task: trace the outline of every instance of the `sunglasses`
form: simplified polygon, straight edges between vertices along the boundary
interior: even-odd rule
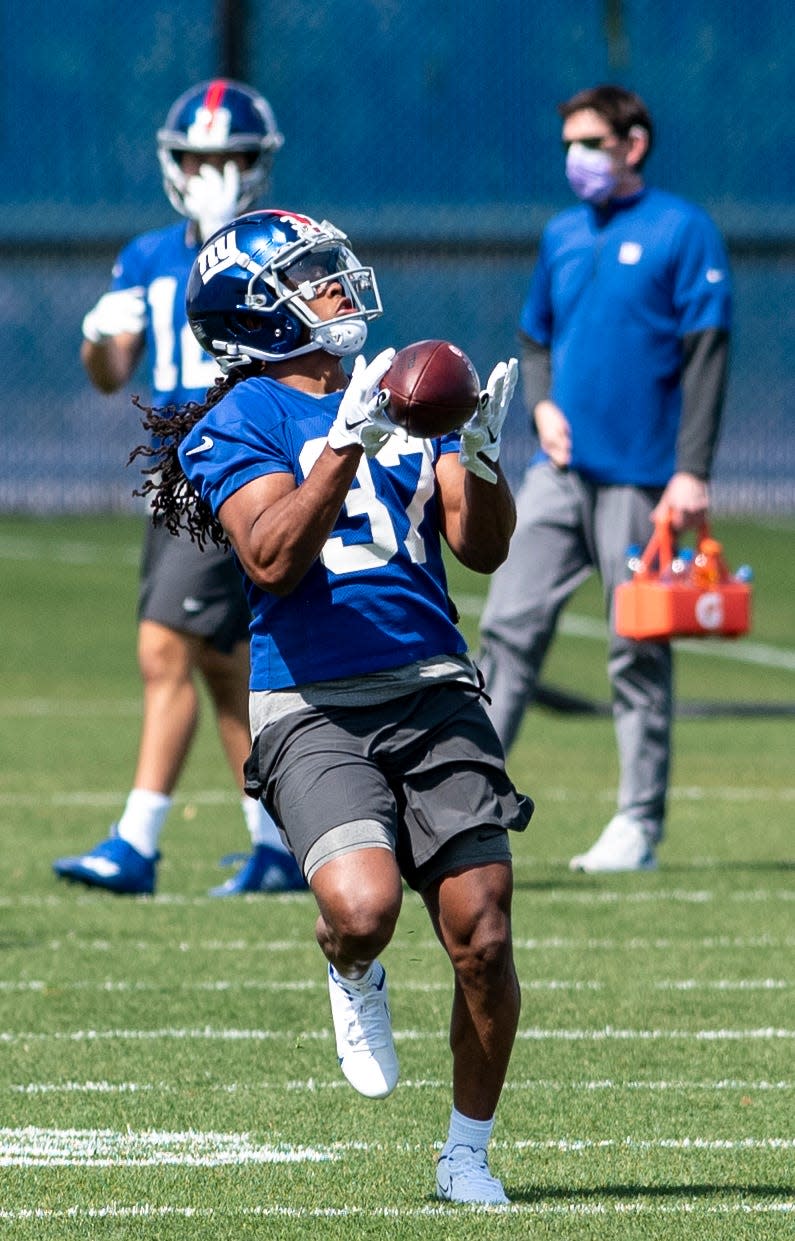
[[[613,137],[612,135],[603,135],[599,136],[583,137],[562,141],[563,150],[567,155],[571,145],[580,145],[590,150],[595,150],[604,149],[606,143],[609,143]]]

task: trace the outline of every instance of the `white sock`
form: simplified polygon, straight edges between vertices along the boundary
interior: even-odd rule
[[[345,976],[339,973],[335,967],[331,964],[331,970],[336,980],[344,986],[355,991],[367,990],[372,984],[372,978],[374,969],[376,965],[376,961],[372,961],[363,974],[355,978]]]
[[[145,789],[134,788],[128,795],[124,811],[117,825],[118,836],[130,844],[144,856],[150,858],[157,853],[159,837],[164,823],[172,804],[172,797]]]
[[[266,845],[281,853],[287,853],[275,822],[265,809],[261,802],[244,795],[241,799],[241,805],[253,846],[262,844]]]
[[[447,1139],[444,1145],[442,1155],[447,1154],[455,1145],[464,1145],[476,1149],[486,1149],[492,1133],[494,1118],[485,1121],[481,1121],[466,1117],[453,1107]]]

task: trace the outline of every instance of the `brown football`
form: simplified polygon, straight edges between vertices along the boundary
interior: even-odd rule
[[[442,340],[423,340],[412,344],[398,351],[380,386],[389,390],[390,399],[386,412],[390,419],[413,436],[420,438],[434,438],[460,428],[474,413],[479,398],[480,382],[475,367],[463,351],[452,343]]]

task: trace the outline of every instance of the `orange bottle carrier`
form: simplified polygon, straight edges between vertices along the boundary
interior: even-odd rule
[[[614,592],[615,630],[621,636],[641,640],[665,640],[677,637],[737,637],[750,631],[751,587],[747,581],[737,580],[729,571],[723,558],[721,544],[712,537],[705,521],[698,531],[689,572],[677,574],[678,560],[676,542],[669,515],[655,521],[655,530],[641,557],[630,581],[620,584]]]

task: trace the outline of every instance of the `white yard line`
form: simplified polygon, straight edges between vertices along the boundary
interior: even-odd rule
[[[126,793],[122,788],[115,790],[88,790],[60,791],[48,794],[40,791],[0,791],[0,809],[34,809],[44,806],[50,807],[101,808],[123,804]],[[668,793],[672,801],[707,801],[715,803],[790,803],[795,801],[795,786],[777,787],[761,785],[757,786],[673,786]],[[543,791],[544,802],[592,803],[597,802],[612,803],[615,799],[615,787],[595,791],[581,788],[552,787]],[[239,799],[232,790],[219,788],[176,793],[174,798],[175,806],[209,806],[238,804]],[[4,712],[0,700],[0,716]]]
[[[215,1027],[207,1025],[203,1027],[165,1027],[153,1029],[118,1028],[104,1029],[81,1029],[66,1031],[0,1031],[0,1044],[7,1045],[57,1043],[139,1042],[174,1041],[269,1042],[326,1042],[331,1036],[330,1029],[302,1030]],[[529,1027],[517,1030],[516,1041],[613,1042],[683,1041],[688,1042],[738,1042],[787,1041],[795,1039],[795,1029],[777,1027],[684,1029],[642,1028],[633,1029],[605,1026],[600,1028],[580,1029]],[[396,1042],[438,1041],[447,1038],[444,1030],[403,1029],[393,1031]]]
[[[709,980],[697,979],[660,981],[653,983],[654,989],[691,992],[704,990],[725,991],[754,991],[789,990],[793,985],[790,980],[768,979]]]
[[[758,936],[736,936],[724,935],[674,938],[670,937],[631,937],[627,939],[608,937],[565,937],[555,936],[515,939],[514,950],[532,952],[542,951],[587,952],[595,951],[647,953],[651,951],[744,951],[757,949],[765,952],[795,948],[795,936],[772,936],[765,933]],[[267,941],[263,940],[235,939],[217,940],[180,941],[173,945],[173,951],[181,953],[197,952],[246,953],[269,954],[294,952],[307,949],[307,940]],[[55,938],[38,946],[42,951],[75,953],[80,952],[108,952],[119,949],[116,942],[100,937],[91,939],[71,936],[66,939]],[[40,901],[30,898],[15,900],[8,898],[0,899],[0,908],[31,905],[49,908],[60,905],[62,901],[56,897]],[[142,940],[127,942],[126,948],[133,953],[162,952],[161,942]],[[423,939],[412,943],[416,950],[431,950],[439,947],[435,940]],[[267,901],[291,899],[271,896]]]
[[[708,905],[714,901],[722,904],[728,901],[753,904],[792,903],[795,899],[795,891],[789,887],[739,890],[728,894],[720,890],[702,889],[654,889],[650,891],[632,891],[569,888],[542,890],[533,893],[533,902],[536,907],[544,905],[599,907],[610,905],[650,905],[659,904]],[[68,887],[64,895],[41,896],[22,893],[0,897],[0,909],[31,908],[62,908],[95,903],[96,893],[89,895],[82,891],[75,893]],[[217,900],[208,896],[188,896],[160,894],[153,897],[140,898],[150,903],[195,908],[206,906],[217,908]],[[281,899],[310,899],[307,892],[280,894]],[[260,900],[259,894],[253,894],[253,901]]]
[[[150,982],[77,980],[69,982],[54,980],[47,982],[41,980],[7,981],[0,980],[0,993],[30,993],[45,996],[53,992],[84,991],[111,993],[132,993],[163,992],[162,984]],[[245,991],[266,992],[286,992],[327,991],[327,979],[317,979],[294,981],[279,981],[263,979],[225,979],[176,983],[169,987],[170,992],[214,992],[221,993]],[[521,984],[523,990],[538,992],[557,992],[561,991],[590,992],[602,990],[605,984],[599,981],[563,980],[523,980]],[[450,982],[425,982],[413,980],[405,982],[393,982],[394,989],[402,993],[419,994],[450,993]],[[782,987],[789,985],[781,982]]]
[[[53,993],[88,991],[94,993],[141,993],[162,992],[161,983],[124,980],[73,980],[68,982],[59,978],[51,980],[0,980],[0,994],[33,994],[48,998]],[[326,981],[318,979],[291,980],[248,979],[233,978],[174,983],[169,989],[173,992],[223,993],[236,992],[299,993],[316,991],[326,993]],[[653,989],[665,991],[697,992],[702,991],[732,992],[781,991],[792,989],[792,980],[776,979],[716,979],[656,980],[649,978],[644,980]],[[522,991],[531,992],[592,992],[604,990],[605,982],[595,980],[546,979],[521,980]],[[395,991],[404,994],[421,994],[450,993],[450,982],[403,981],[392,978],[392,986]]]
[[[49,1129],[30,1126],[16,1129],[8,1128],[0,1129],[0,1166],[93,1167],[157,1166],[163,1165],[199,1167],[252,1164],[326,1162],[339,1160],[341,1154],[329,1148],[260,1145],[252,1141],[249,1134],[225,1133],[133,1131],[117,1132],[106,1129]]]
[[[47,539],[25,536],[0,535],[0,560],[52,562],[73,565],[85,565],[107,563],[134,565],[140,564],[141,546],[129,544],[115,548],[108,545],[75,540]]]
[[[224,1211],[202,1206],[165,1206],[143,1202],[125,1208],[113,1202],[101,1207],[90,1207],[0,1209],[0,1221],[16,1222],[39,1221],[44,1222],[131,1219],[139,1224],[152,1223],[169,1218],[217,1221],[219,1226],[240,1219],[282,1219],[314,1221],[328,1219],[376,1220],[445,1219],[450,1222],[460,1217],[502,1215],[526,1217],[537,1219],[556,1218],[659,1217],[683,1216],[689,1219],[788,1216],[795,1212],[795,1199],[752,1202],[711,1203],[684,1198],[679,1202],[646,1201],[640,1189],[637,1198],[628,1201],[580,1202],[573,1191],[571,1203],[513,1203],[507,1206],[487,1206],[442,1204],[411,1208],[402,1204],[394,1207],[366,1208],[355,1206],[306,1208],[294,1205],[233,1208]],[[715,1190],[716,1195],[721,1192],[719,1185]]]
[[[795,1081],[780,1081],[723,1079],[715,1080],[634,1080],[608,1079],[573,1081],[550,1079],[509,1080],[502,1089],[511,1092],[552,1091],[556,1092],[645,1091],[660,1093],[717,1092],[770,1093],[795,1091]],[[9,1085],[8,1090],[12,1093],[32,1096],[55,1094],[132,1094],[153,1092],[179,1095],[184,1089],[170,1080],[150,1083],[90,1081],[32,1082]],[[204,1094],[257,1094],[267,1091],[278,1093],[314,1093],[321,1091],[351,1090],[349,1085],[341,1076],[329,1080],[307,1079],[303,1080],[273,1081],[254,1079],[242,1082],[212,1083],[202,1087]],[[441,1079],[401,1079],[400,1090],[449,1090],[449,1082]]]
[[[326,1146],[305,1147],[282,1143],[274,1146],[255,1142],[249,1133],[178,1131],[47,1128],[28,1126],[17,1128],[0,1128],[0,1165],[62,1167],[190,1166],[195,1167],[278,1163],[335,1162],[347,1154],[391,1153],[409,1155],[427,1152],[426,1143],[346,1141],[334,1142]],[[670,1150],[689,1152],[723,1152],[790,1151],[795,1149],[795,1139],[776,1136],[732,1139],[695,1136],[649,1139],[626,1136],[618,1138],[586,1138],[566,1137],[496,1141],[492,1148],[506,1152],[547,1151],[578,1154],[584,1151],[623,1150],[633,1151]]]

